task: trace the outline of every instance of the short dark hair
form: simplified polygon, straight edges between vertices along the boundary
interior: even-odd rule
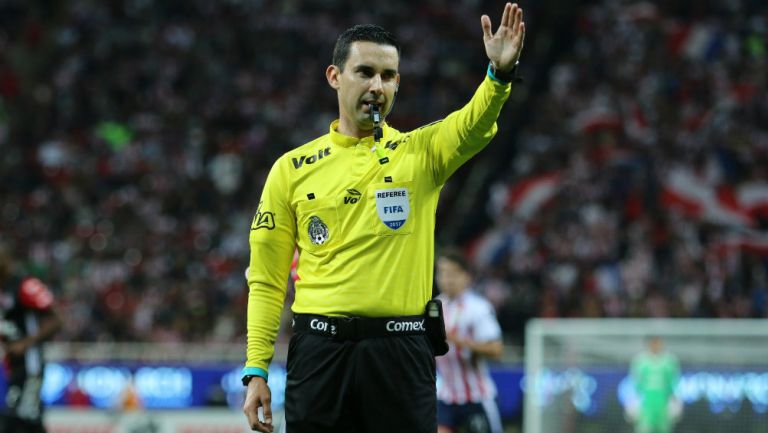
[[[457,265],[465,272],[472,274],[473,272],[471,265],[462,251],[455,247],[448,247],[441,250],[438,255],[438,258],[443,258]]]
[[[395,36],[383,28],[379,26],[371,24],[356,25],[344,31],[338,38],[334,47],[332,60],[333,64],[343,70],[348,57],[351,45],[355,42],[360,41],[374,42],[378,44],[394,46],[397,50],[399,56],[401,52],[401,47]]]

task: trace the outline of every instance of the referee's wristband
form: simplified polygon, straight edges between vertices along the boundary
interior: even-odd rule
[[[244,386],[248,386],[248,384],[252,378],[256,376],[261,377],[266,381],[268,380],[268,372],[263,369],[255,367],[244,367],[242,371],[242,382]]]
[[[503,84],[508,84],[512,82],[516,82],[520,81],[516,74],[519,62],[518,60],[513,68],[513,69],[507,72],[501,71],[496,68],[492,61],[489,61],[487,72],[487,75],[493,80]]]

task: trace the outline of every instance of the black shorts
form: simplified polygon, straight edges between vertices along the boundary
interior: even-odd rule
[[[306,333],[297,333],[291,339],[288,352],[285,406],[287,433],[433,433],[437,430],[436,395],[436,367],[432,349],[426,335],[391,336],[347,341]]]

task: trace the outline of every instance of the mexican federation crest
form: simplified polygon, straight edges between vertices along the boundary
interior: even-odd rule
[[[317,216],[311,216],[309,222],[308,232],[310,240],[314,245],[322,245],[327,241],[329,237],[329,233],[327,225]]]

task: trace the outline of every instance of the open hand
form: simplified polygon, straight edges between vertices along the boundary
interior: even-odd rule
[[[252,430],[264,433],[272,433],[273,429],[272,421],[271,400],[271,392],[269,387],[264,379],[260,377],[253,377],[248,384],[243,410],[247,418],[249,426]],[[262,422],[258,416],[258,408],[262,407],[264,419]]]
[[[492,26],[490,18],[486,15],[481,16],[481,22],[486,54],[498,70],[506,72],[511,71],[515,66],[520,56],[523,46],[525,34],[525,26],[523,20],[523,10],[516,4],[507,3],[504,9],[500,25],[495,34],[492,31]]]

